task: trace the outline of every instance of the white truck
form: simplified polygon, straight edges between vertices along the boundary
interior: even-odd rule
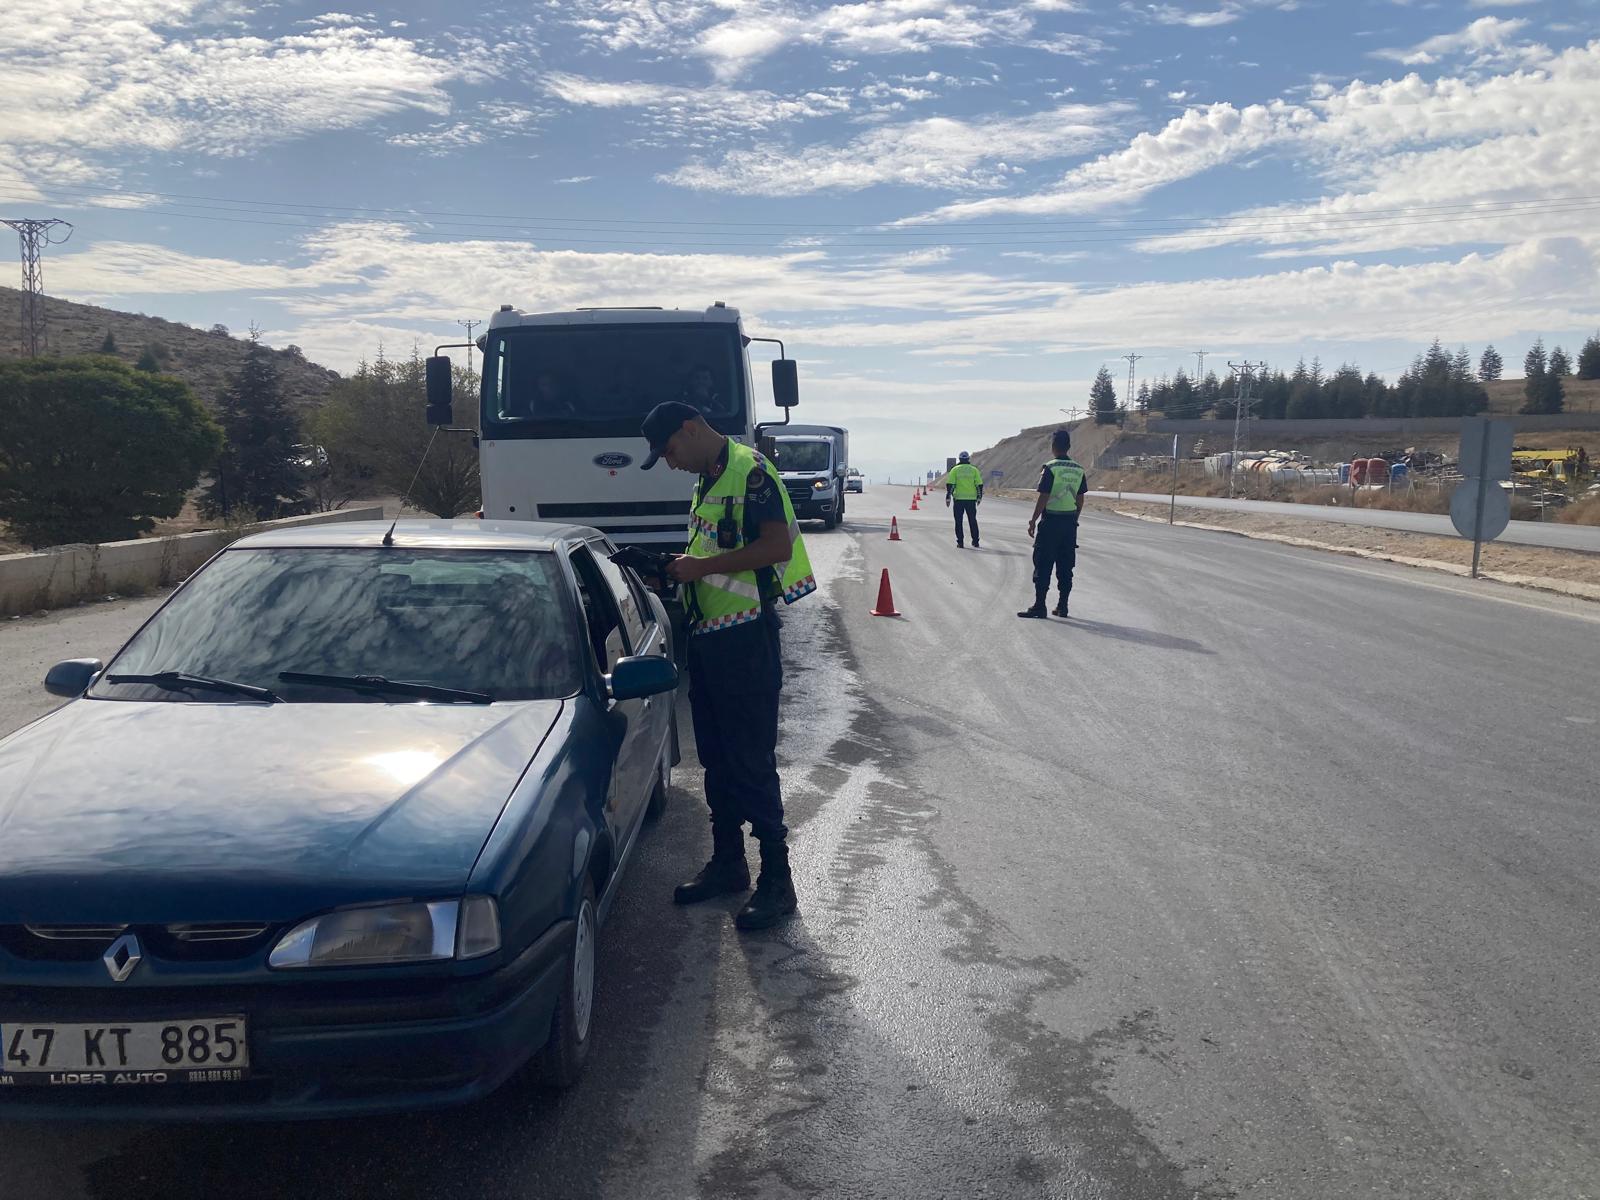
[[[789,424],[773,430],[778,470],[798,519],[821,519],[829,530],[838,526],[845,513],[846,483],[849,472],[848,430],[837,426]]]
[[[659,402],[678,399],[697,407],[716,430],[751,445],[782,424],[758,424],[748,346],[755,341],[776,343],[780,357],[771,363],[773,399],[785,416],[798,402],[797,369],[778,339],[747,336],[738,311],[718,302],[701,311],[652,308],[592,308],[566,312],[528,313],[503,304],[476,343],[483,352],[482,386],[474,432],[478,433],[484,518],[507,520],[553,520],[596,527],[620,546],[637,545],[657,551],[680,550],[685,544],[693,480],[661,465],[648,472],[638,469],[649,449],[639,430],[644,416]],[[452,427],[450,360],[442,345],[427,362],[429,424]]]

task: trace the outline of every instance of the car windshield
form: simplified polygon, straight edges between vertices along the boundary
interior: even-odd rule
[[[484,380],[484,432],[497,437],[638,437],[642,418],[659,403],[679,400],[698,408],[721,433],[743,434],[746,408],[743,372],[734,325],[678,325],[548,326],[513,328],[496,333],[487,344]]]
[[[829,469],[830,443],[822,440],[807,441],[780,439],[777,443],[777,459],[780,472],[825,472]]]
[[[116,658],[89,694],[100,698],[237,703],[240,696],[212,690],[179,690],[150,683],[111,683],[108,677],[176,672],[265,688],[287,701],[372,702],[409,699],[391,692],[283,680],[283,673],[375,677],[486,694],[496,701],[563,697],[578,691],[581,645],[555,554],[549,552],[498,550],[412,550],[397,548],[249,548],[226,551],[176,594]]]

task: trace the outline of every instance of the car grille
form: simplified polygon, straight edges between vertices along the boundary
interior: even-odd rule
[[[264,923],[227,922],[223,923],[179,923],[149,926],[67,925],[0,925],[0,946],[19,958],[38,961],[91,961],[101,956],[118,937],[127,931],[137,934],[148,953],[173,961],[217,961],[250,957],[267,941],[273,927]]]

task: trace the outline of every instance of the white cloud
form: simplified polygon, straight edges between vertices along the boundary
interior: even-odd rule
[[[759,89],[739,89],[725,86],[691,87],[632,81],[603,81],[567,73],[551,73],[541,81],[549,96],[571,105],[607,109],[639,109],[660,132],[681,137],[694,133],[734,133],[766,128],[791,121],[849,112],[853,98],[847,89],[816,89],[799,95],[785,96]]]
[[[576,175],[554,180],[554,183],[560,185],[575,185],[591,181],[596,177],[592,175]]]
[[[1578,149],[1600,137],[1600,109],[1592,102],[1600,87],[1600,40],[1500,75],[1425,80],[1415,74],[1379,83],[1355,82],[1340,90],[1323,87],[1304,105],[1280,101],[1238,109],[1225,103],[1190,109],[1158,131],[1140,133],[1125,147],[1078,166],[1039,192],[956,202],[907,222],[959,221],[1005,214],[1052,215],[1100,212],[1120,208],[1151,192],[1261,152],[1297,153],[1342,191],[1314,204],[1244,210],[1235,221],[1219,221],[1212,237],[1185,237],[1147,243],[1145,248],[1194,249],[1242,240],[1323,242],[1326,231],[1313,225],[1272,238],[1255,236],[1263,217],[1306,216],[1368,208],[1483,200],[1503,201],[1582,193],[1590,184]],[[1489,227],[1443,222],[1414,234],[1397,225],[1382,244],[1426,246],[1473,240]],[[1521,226],[1506,240],[1568,231],[1569,224]]]
[[[1457,32],[1431,37],[1407,49],[1381,49],[1372,52],[1375,57],[1392,59],[1404,65],[1432,65],[1446,57],[1471,54],[1475,65],[1501,62],[1521,55],[1513,47],[1512,38],[1529,24],[1525,19],[1509,19],[1487,16],[1478,19]]]
[[[1231,23],[1239,19],[1243,13],[1237,6],[1229,5],[1217,10],[1201,11],[1186,10],[1168,4],[1148,5],[1148,12],[1157,21],[1164,24],[1174,24],[1197,28],[1213,27]]]
[[[234,26],[208,23],[232,15],[230,7],[209,5],[203,0],[10,0],[0,38],[0,143],[86,152],[128,149],[232,156],[247,153],[253,146],[319,132],[352,128],[408,111],[444,116],[451,106],[444,85],[480,70],[469,62],[431,55],[413,41],[365,27],[353,18],[320,18],[303,31],[271,38],[243,34]]]
[[[812,146],[793,150],[765,145],[730,152],[718,163],[693,162],[663,177],[670,183],[711,191],[777,196],[858,190],[880,184],[969,189],[994,186],[1007,180],[1017,171],[1015,164],[1079,154],[1105,140],[1108,128],[1124,109],[1107,106],[1066,105],[1021,117],[970,122],[942,117],[874,128],[841,146]]]
[[[1157,187],[1176,182],[1279,141],[1295,124],[1310,123],[1312,114],[1281,102],[1238,109],[1226,102],[1188,110],[1156,133],[1140,133],[1124,148],[1073,169],[1048,189],[1030,195],[998,197],[950,204],[909,222],[964,220],[1005,213],[1031,215],[1085,213],[1130,203]]]
[[[787,45],[816,45],[835,55],[868,56],[924,52],[936,48],[967,48],[995,44],[1023,44],[1035,32],[1036,15],[1078,11],[1078,6],[1065,0],[1030,0],[1020,5],[965,3],[960,0],[876,0],[809,6],[794,0],[718,0],[713,5],[686,0],[574,0],[565,16],[591,43],[606,50],[643,49],[679,56],[688,44],[723,81],[734,78]],[[1077,55],[1085,53],[1093,39],[1044,39],[1038,48]]]

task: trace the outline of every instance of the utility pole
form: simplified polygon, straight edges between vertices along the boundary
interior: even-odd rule
[[[42,283],[41,253],[43,246],[61,244],[69,238],[73,228],[69,222],[57,219],[0,219],[0,223],[16,231],[20,237],[23,283],[21,309],[21,353],[28,357],[37,357],[47,349],[46,311]],[[66,234],[58,238],[51,233],[56,227],[65,227]]]
[[[1236,384],[1234,434],[1229,476],[1229,499],[1233,498],[1236,477],[1244,440],[1248,440],[1248,411],[1251,403],[1250,392],[1256,371],[1264,372],[1267,366],[1265,362],[1253,363],[1247,360],[1241,363],[1229,363]]]
[[[473,343],[472,332],[475,327],[483,322],[479,320],[458,320],[458,324],[466,328],[467,334],[468,364],[468,375],[473,374]]]
[[[1122,357],[1129,361],[1129,369],[1127,389],[1124,407],[1125,412],[1132,411],[1134,402],[1135,364],[1142,356],[1131,353]]]
[[[1204,379],[1204,362],[1207,352],[1203,351],[1195,351],[1197,359],[1197,370],[1195,378],[1197,385]]]

